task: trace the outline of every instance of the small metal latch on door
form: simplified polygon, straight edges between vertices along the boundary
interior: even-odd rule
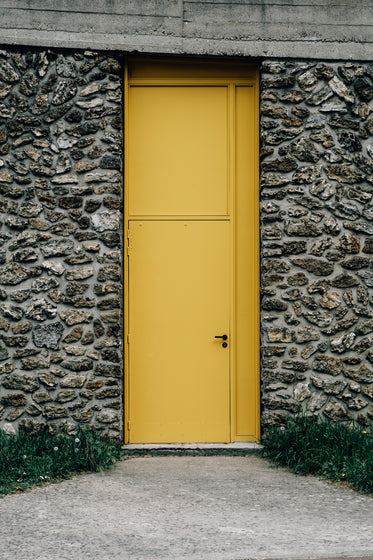
[[[225,342],[228,338],[229,337],[225,334],[223,335],[216,335],[215,338],[219,338],[223,340],[224,342],[222,343],[222,347],[225,348],[229,345],[227,344],[229,343]]]

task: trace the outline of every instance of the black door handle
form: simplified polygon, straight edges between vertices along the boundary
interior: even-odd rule
[[[229,337],[225,334],[223,335],[219,335],[215,336],[215,338],[219,338],[223,340],[227,340],[228,338]]]

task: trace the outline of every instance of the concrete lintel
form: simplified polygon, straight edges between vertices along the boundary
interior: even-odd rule
[[[269,41],[192,38],[167,35],[132,35],[85,33],[7,29],[2,33],[1,40],[2,45],[36,46],[54,48],[70,48],[104,50],[171,55],[238,56],[257,58],[295,58],[337,60],[371,60],[372,43],[324,41],[307,39],[296,41],[277,40]]]

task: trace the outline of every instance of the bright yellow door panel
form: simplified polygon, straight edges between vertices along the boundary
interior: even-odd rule
[[[253,119],[255,112],[255,96],[253,87],[236,87],[235,110],[236,121],[235,134],[236,157],[235,180],[235,306],[235,351],[236,360],[235,367],[235,404],[236,418],[234,440],[242,440],[257,439],[259,435],[259,291],[259,264],[258,260],[259,232],[258,192],[256,187],[255,176],[252,172],[254,154],[257,141]]]
[[[129,207],[128,216],[138,215],[227,215],[228,208],[228,87],[163,87],[130,87],[129,96],[128,153]]]
[[[229,334],[230,308],[230,223],[225,221],[130,221],[129,279],[129,331],[130,335],[129,352],[129,441],[146,443],[179,442],[222,442],[230,440],[230,337],[227,348],[222,348],[222,339],[214,339],[215,335]]]
[[[125,205],[126,229],[130,235],[129,257],[126,263],[126,294],[127,298],[126,331],[129,335],[126,357],[126,441],[137,443],[215,442],[257,440],[260,436],[259,415],[259,287],[258,86],[256,69],[243,64],[201,64],[172,59],[168,62],[151,60],[129,62],[126,85],[126,194]],[[229,334],[228,347],[222,348],[222,340],[213,338],[218,335]]]

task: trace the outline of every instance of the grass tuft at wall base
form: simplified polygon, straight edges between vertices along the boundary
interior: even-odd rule
[[[352,425],[334,422],[327,420],[321,420],[315,417],[298,416],[288,420],[286,427],[270,427],[262,440],[263,448],[263,456],[278,466],[284,466],[296,473],[317,475],[333,481],[346,482],[359,491],[373,494],[373,434],[371,430]]]
[[[32,434],[21,432],[13,435],[0,430],[0,496],[24,490],[50,482],[69,478],[75,474],[87,472],[96,472],[110,468],[116,461],[122,457],[121,444],[104,436],[96,430],[87,428],[78,428],[72,436],[61,430],[55,435],[50,435],[47,428],[39,434]]]

